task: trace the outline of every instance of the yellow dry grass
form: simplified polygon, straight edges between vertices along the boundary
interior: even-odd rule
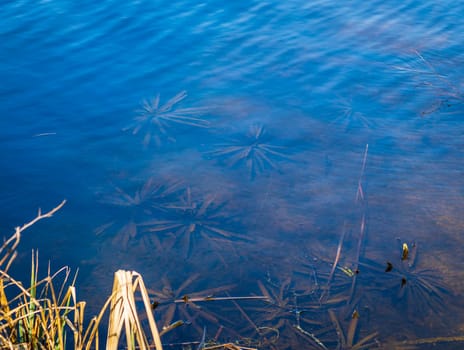
[[[112,293],[97,316],[91,319],[88,325],[84,324],[85,301],[77,301],[75,282],[75,277],[70,280],[71,270],[65,267],[52,274],[49,267],[46,278],[38,279],[38,256],[34,251],[32,256],[30,285],[28,287],[8,274],[8,270],[17,255],[16,249],[20,241],[22,232],[38,221],[50,217],[65,205],[65,200],[59,205],[43,215],[40,209],[36,218],[16,229],[14,234],[4,242],[0,249],[0,349],[22,349],[26,350],[47,349],[61,350],[72,346],[77,350],[99,349],[101,340],[99,336],[99,330],[103,318],[108,314],[108,324],[107,335],[104,341],[106,350],[114,350],[121,348],[146,350],[150,349],[163,350],[160,337],[151,308],[149,297],[141,275],[134,271],[126,271],[120,270],[115,273]],[[143,314],[148,321],[148,327],[143,327],[139,317]],[[143,310],[138,309],[135,302],[136,298],[143,301]],[[54,283],[57,279],[61,280],[57,287]],[[73,341],[67,337],[73,337]]]

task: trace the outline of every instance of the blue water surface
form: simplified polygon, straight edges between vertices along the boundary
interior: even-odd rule
[[[47,211],[66,199],[68,204],[51,219],[42,221],[24,233],[13,271],[27,281],[31,249],[38,248],[44,274],[49,260],[55,269],[67,265],[79,270],[79,296],[89,302],[89,312],[96,312],[110,292],[113,273],[118,269],[139,270],[161,307],[154,312],[162,328],[171,304],[184,295],[268,295],[268,301],[227,302],[175,309],[173,321],[184,319],[186,325],[165,335],[165,344],[199,340],[206,325],[208,339],[224,342],[249,340],[249,346],[275,349],[322,348],[316,338],[328,349],[353,346],[368,335],[371,349],[397,342],[462,334],[464,281],[462,272],[464,189],[463,147],[464,57],[464,1],[433,1],[221,1],[100,1],[0,1],[0,202],[0,228],[4,237],[35,216],[39,207]],[[341,338],[335,317],[345,331],[360,317],[354,341]],[[457,343],[437,342],[434,348],[455,349]],[[406,243],[412,254],[402,260]]]

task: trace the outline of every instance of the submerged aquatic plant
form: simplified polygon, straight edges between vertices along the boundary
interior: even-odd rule
[[[293,299],[290,293],[290,289],[291,279],[289,278],[282,282],[280,286],[276,286],[273,288],[266,288],[262,282],[258,280],[258,285],[263,295],[267,296],[268,306],[262,310],[260,317],[262,322],[277,322],[278,325],[274,328],[280,328],[288,318],[295,319],[293,314],[295,307],[293,304]]]
[[[430,104],[425,109],[420,112],[420,115],[424,117],[432,114],[442,109],[451,107],[456,104],[462,104],[464,101],[464,92],[458,82],[456,83],[455,79],[441,72],[427,59],[418,51],[414,49],[414,57],[410,57],[408,62],[401,65],[396,65],[392,67],[397,71],[406,74],[411,74],[413,81],[417,82],[417,87],[425,90],[429,90],[434,96],[434,98],[428,100]],[[450,65],[449,61],[446,65]]]
[[[191,274],[178,288],[173,288],[168,278],[165,275],[161,280],[162,286],[160,290],[148,289],[149,295],[153,298],[152,307],[160,316],[161,330],[161,335],[186,323],[190,324],[201,334],[205,323],[213,324],[219,326],[221,317],[208,310],[208,309],[197,305],[197,301],[211,301],[216,299],[212,295],[230,290],[235,285],[226,285],[218,287],[190,293],[185,293],[199,277],[199,274]]]
[[[405,315],[411,319],[416,319],[421,316],[426,316],[430,312],[437,313],[442,309],[444,297],[449,292],[439,273],[431,269],[424,269],[416,267],[417,261],[417,242],[410,245],[404,243],[401,247],[401,251],[397,259],[391,261],[387,261],[385,265],[380,265],[372,261],[361,264],[377,273],[383,275],[386,279],[381,288],[394,291],[393,300],[400,307],[401,311],[406,310]],[[377,277],[374,280],[383,281]]]
[[[182,181],[176,180],[169,180],[157,179],[154,177],[150,177],[139,187],[132,192],[128,192],[119,187],[114,187],[114,192],[103,195],[100,201],[102,203],[125,209],[128,213],[132,215],[144,213],[150,215],[157,211],[165,211],[167,206],[179,193],[182,189]]]
[[[312,328],[321,326],[322,322],[318,319],[312,319],[305,317],[310,311],[312,313],[315,309],[303,307],[299,303],[299,298],[304,296],[296,293],[293,287],[293,280],[289,277],[284,280],[280,283],[276,283],[268,279],[266,285],[258,280],[258,286],[262,294],[265,298],[266,303],[261,306],[249,307],[246,309],[252,313],[248,316],[245,311],[237,306],[248,322],[259,339],[260,345],[274,349],[293,348],[299,348],[302,344],[319,346],[324,349],[322,342],[311,332],[303,328],[307,326]]]
[[[229,167],[233,167],[240,164],[246,166],[250,175],[250,178],[254,178],[258,174],[267,169],[278,169],[276,161],[289,158],[284,152],[285,147],[272,144],[263,125],[255,124],[250,126],[247,134],[245,135],[216,146],[214,151],[207,152],[207,155],[219,159]]]
[[[368,118],[365,114],[358,110],[352,97],[348,99],[340,98],[336,103],[337,108],[341,113],[330,123],[338,126],[345,132],[362,129],[365,130],[369,130],[375,126],[374,122]]]
[[[340,322],[334,310],[330,309],[328,312],[331,320],[336,331],[337,337],[337,345],[336,350],[358,350],[380,348],[380,343],[376,339],[378,332],[374,332],[356,341],[358,329],[359,314],[356,309],[352,314],[348,327],[346,334],[343,330]]]
[[[142,225],[147,232],[157,233],[173,234],[182,244],[187,256],[192,252],[193,241],[200,238],[212,243],[217,242],[230,241],[236,239],[248,239],[244,236],[230,231],[224,228],[227,224],[228,218],[223,211],[224,202],[218,202],[214,195],[208,195],[196,199],[192,198],[191,190],[189,186],[177,202],[167,205],[167,214],[165,218],[145,221]]]
[[[159,147],[163,140],[175,141],[175,138],[169,134],[169,129],[176,125],[181,125],[205,128],[209,126],[209,121],[198,117],[205,112],[205,108],[177,108],[177,104],[184,100],[187,96],[186,91],[182,91],[160,106],[160,94],[150,100],[144,100],[141,109],[137,111],[138,115],[134,118],[136,122],[125,130],[132,130],[132,134],[144,133],[143,143],[147,147],[153,140]]]
[[[148,218],[155,212],[161,212],[166,209],[164,206],[176,196],[180,190],[181,181],[173,181],[159,182],[153,176],[146,181],[141,186],[131,193],[119,187],[115,187],[112,193],[102,195],[100,202],[121,209],[115,217],[115,220],[104,224],[95,229],[95,233],[98,235],[107,231],[112,227],[117,226],[118,228],[116,233],[112,240],[114,244],[126,248],[129,242],[137,237],[139,234],[140,223]]]
[[[180,298],[185,289],[189,287],[199,276],[199,274],[193,274],[187,279],[176,289],[173,288],[170,282],[166,276],[162,277],[161,282],[162,282],[162,286],[160,290],[148,289],[149,295],[153,298],[152,307],[158,311],[162,316],[159,320],[163,328],[169,327],[173,322],[176,313],[177,307],[181,304],[176,304],[175,300]]]
[[[442,307],[443,298],[447,292],[446,286],[443,282],[438,272],[431,269],[419,269],[402,261],[391,271],[392,275],[397,277],[395,283],[398,290],[397,295],[398,300],[404,302],[407,310],[410,317],[416,317],[419,315],[426,315],[429,311],[438,312]]]

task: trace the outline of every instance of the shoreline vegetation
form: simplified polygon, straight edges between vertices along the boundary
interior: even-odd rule
[[[112,293],[108,298],[98,315],[92,318],[86,327],[84,323],[86,301],[77,301],[75,281],[77,274],[72,276],[69,267],[64,267],[53,273],[49,270],[46,277],[38,280],[38,257],[36,252],[32,254],[30,287],[26,287],[23,283],[10,276],[8,271],[17,254],[16,249],[25,230],[40,220],[51,217],[66,204],[64,199],[59,205],[46,213],[42,213],[40,209],[34,219],[20,227],[16,227],[13,235],[4,242],[0,249],[0,349],[66,349],[73,343],[76,350],[87,349],[99,349],[101,340],[99,333],[102,320],[108,312],[108,322],[105,349],[119,349],[123,337],[125,337],[124,347],[131,349],[149,349],[162,350],[161,340],[154,318],[148,294],[142,278],[137,272],[120,270],[115,273]],[[143,327],[140,319],[143,311],[136,308],[136,297],[142,299],[145,311],[144,316],[148,323],[148,327]],[[58,286],[54,283],[57,279],[61,280]]]

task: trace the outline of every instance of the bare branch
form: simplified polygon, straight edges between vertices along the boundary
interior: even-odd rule
[[[21,227],[20,228],[18,226],[17,230],[19,229],[19,232],[21,232],[28,228],[37,222],[45,218],[49,218],[53,216],[53,214],[62,208],[66,202],[66,200],[63,200],[59,205],[48,212],[44,214],[42,214],[41,210],[39,207],[37,217],[31,221],[25,224]]]
[[[60,204],[48,212],[43,214],[39,207],[37,217],[25,224],[20,227],[19,226],[15,228],[15,233],[9,238],[4,242],[0,248],[0,267],[6,272],[15,258],[17,254],[15,250],[18,245],[20,241],[21,234],[23,231],[42,219],[52,217],[54,213],[55,213],[63,207],[67,200],[63,200]],[[7,261],[5,268],[2,268],[3,264]]]

